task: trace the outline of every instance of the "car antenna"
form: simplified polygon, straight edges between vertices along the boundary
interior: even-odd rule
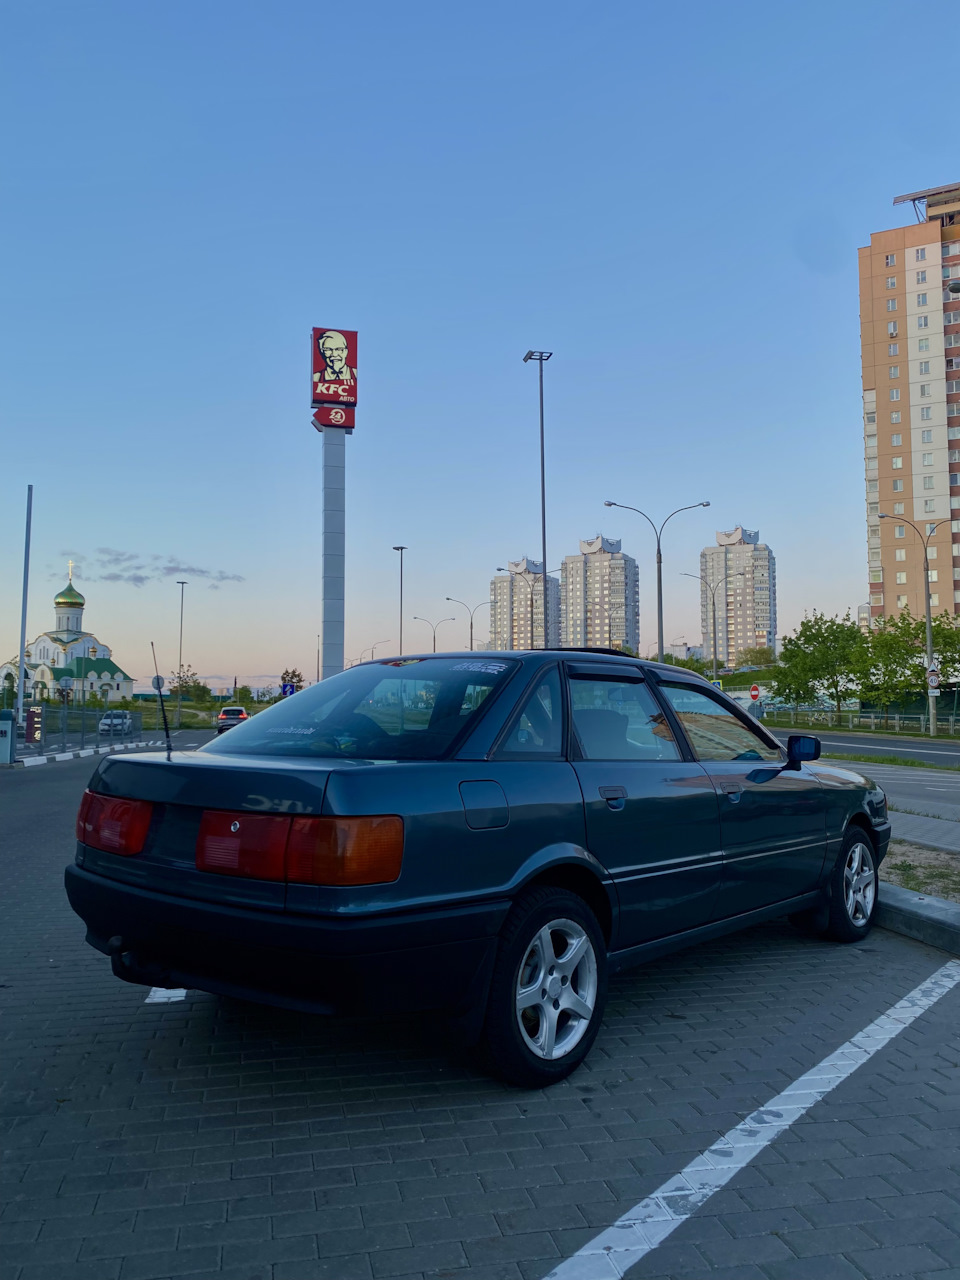
[[[167,759],[170,763],[172,750],[172,745],[166,711],[162,696],[162,691],[163,680],[159,674],[154,644],[151,640],[151,649],[153,656],[155,671],[155,679],[154,684],[156,689],[158,701],[162,715],[165,735],[166,739]]]

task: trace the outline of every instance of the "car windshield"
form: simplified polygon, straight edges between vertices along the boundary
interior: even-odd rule
[[[222,714],[229,715],[245,715],[243,707],[227,707],[223,709]]]
[[[483,704],[517,666],[517,661],[469,655],[462,657],[434,657],[390,660],[357,666],[271,706],[237,727],[229,736],[200,748],[210,754],[288,756],[317,758],[436,759],[443,757],[463,731],[474,723]]]

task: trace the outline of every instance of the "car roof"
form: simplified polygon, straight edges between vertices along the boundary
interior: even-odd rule
[[[547,649],[452,651],[442,652],[406,653],[402,656],[405,661],[425,660],[435,658],[482,661],[492,658],[518,659],[525,660],[551,658],[575,659],[579,662],[593,658],[607,666],[611,661],[634,667],[639,664],[642,668],[699,681],[705,679],[692,669],[630,655],[611,648],[569,646]],[[387,665],[400,660],[400,655],[378,658],[355,665]]]

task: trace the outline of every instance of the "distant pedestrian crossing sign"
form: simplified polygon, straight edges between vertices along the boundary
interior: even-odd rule
[[[722,690],[723,686],[722,679],[718,678],[710,681],[711,684],[715,687]]]

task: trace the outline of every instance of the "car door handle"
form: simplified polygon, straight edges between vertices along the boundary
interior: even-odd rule
[[[722,792],[727,795],[732,803],[738,803],[741,797],[742,791],[742,787],[740,783],[732,782],[725,782],[720,784]]]
[[[606,801],[609,808],[614,811],[621,811],[624,807],[627,794],[626,789],[621,786],[602,786],[598,788],[600,796]]]

